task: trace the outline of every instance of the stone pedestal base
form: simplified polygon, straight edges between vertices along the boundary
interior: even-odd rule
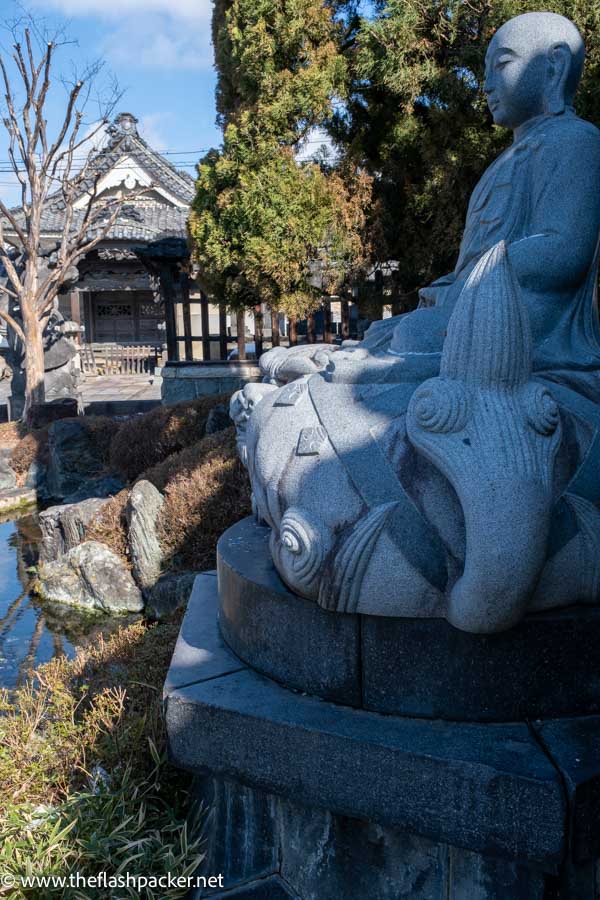
[[[318,900],[389,900],[401,897],[429,900],[596,900],[595,873],[600,847],[600,718],[596,716],[529,722],[457,722],[383,714],[292,691],[250,668],[226,646],[217,623],[219,597],[214,574],[198,576],[165,685],[165,711],[172,762],[197,774],[195,796],[206,804],[207,857],[202,871],[206,876],[222,874],[225,887],[216,897]],[[284,648],[289,637],[283,630],[278,639]]]
[[[204,395],[231,394],[249,382],[262,380],[262,375],[256,363],[240,361],[236,362],[175,364],[169,363],[159,371],[162,378],[161,393],[162,401],[164,405],[193,400]]]
[[[238,885],[235,897],[268,899],[298,897],[308,900],[345,900],[351,898],[386,900],[409,898],[416,900],[530,900],[542,900],[547,882],[542,872],[510,861],[478,854],[364,820],[335,815],[325,810],[304,807],[291,801],[228,781],[198,777],[194,794],[210,811],[205,823],[207,857],[204,866],[206,873],[222,873],[225,886]],[[226,890],[217,892],[217,898],[231,896]]]

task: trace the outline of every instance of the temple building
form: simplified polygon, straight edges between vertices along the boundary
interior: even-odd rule
[[[194,192],[194,178],[171,164],[167,158],[151,148],[138,132],[136,117],[126,112],[119,114],[108,128],[108,141],[92,160],[90,176],[98,180],[98,197],[103,200],[113,196],[126,200],[131,193],[131,203],[124,202],[117,219],[100,244],[78,263],[79,281],[68,293],[60,294],[60,312],[68,319],[80,324],[82,346],[95,348],[101,358],[103,345],[114,354],[117,347],[141,347],[159,357],[166,345],[170,359],[182,357],[177,339],[176,316],[190,326],[189,252],[187,244],[187,221]],[[49,247],[59,239],[64,219],[64,204],[58,193],[48,199],[42,217],[42,242]],[[87,204],[83,195],[75,204],[75,214]],[[15,236],[5,227],[5,239],[13,244]],[[200,300],[199,291],[192,291],[192,303]],[[185,339],[185,325],[182,329],[182,346]]]
[[[230,375],[270,346],[301,340],[330,340],[333,334],[349,336],[352,329],[341,324],[350,304],[332,304],[329,316],[318,314],[307,322],[293,323],[263,307],[233,316],[217,298],[207,297],[193,276],[187,234],[187,222],[195,191],[194,177],[178,169],[140,136],[135,116],[122,111],[107,128],[107,141],[90,161],[90,178],[97,182],[98,200],[116,197],[123,201],[118,217],[101,242],[78,262],[79,280],[59,296],[59,313],[80,327],[81,364],[87,374],[152,372],[161,365],[167,399],[185,399],[205,391],[207,382],[221,390],[235,389],[239,382]],[[65,214],[64,201],[59,193],[49,197],[42,215],[42,246],[49,251],[59,241]],[[83,216],[88,197],[82,185],[82,195],[75,203],[75,214]],[[4,231],[6,242],[18,246],[17,238],[6,222]],[[228,373],[216,381],[216,367],[229,361]],[[245,370],[241,373],[246,379],[254,374]],[[2,353],[2,330],[0,326],[0,357]]]

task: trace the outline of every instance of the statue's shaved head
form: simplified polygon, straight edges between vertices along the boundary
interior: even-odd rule
[[[564,16],[546,12],[522,14],[510,20],[497,31],[490,43],[486,56],[486,78],[484,88],[495,123],[515,130],[532,119],[543,114],[559,114],[572,104],[582,73],[585,56],[584,42],[576,26]]]
[[[501,47],[509,47],[532,57],[541,54],[548,54],[555,47],[565,45],[570,49],[572,61],[565,90],[565,98],[568,103],[572,102],[582,74],[585,57],[585,47],[581,34],[573,22],[561,15],[549,12],[532,12],[520,15],[506,22],[496,33],[491,41],[488,53]]]

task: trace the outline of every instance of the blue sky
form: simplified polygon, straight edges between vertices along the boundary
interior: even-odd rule
[[[118,110],[132,112],[140,121],[138,126],[142,135],[160,151],[178,151],[170,160],[193,174],[193,166],[207,148],[220,144],[220,134],[215,124],[214,88],[215,78],[210,34],[211,0],[36,0],[25,7],[39,18],[45,18],[50,26],[64,27],[69,37],[78,43],[62,47],[57,58],[56,72],[69,76],[74,64],[80,69],[87,63],[99,58],[106,61],[106,71],[114,74],[125,93]],[[56,124],[66,96],[62,87],[58,84],[49,107],[49,125]],[[0,173],[0,196],[11,205],[18,202],[17,190],[9,185],[10,176]],[[3,24],[18,15],[19,8],[13,0],[0,0],[0,18]],[[0,169],[6,169],[7,143],[0,127]],[[4,29],[0,34],[0,44],[5,51],[10,46],[10,35]]]

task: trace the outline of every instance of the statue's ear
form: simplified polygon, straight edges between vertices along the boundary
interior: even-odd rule
[[[558,115],[564,112],[566,103],[565,99],[567,84],[572,63],[572,53],[567,43],[558,43],[551,48],[548,54],[549,73],[545,101],[546,113],[553,115]]]

